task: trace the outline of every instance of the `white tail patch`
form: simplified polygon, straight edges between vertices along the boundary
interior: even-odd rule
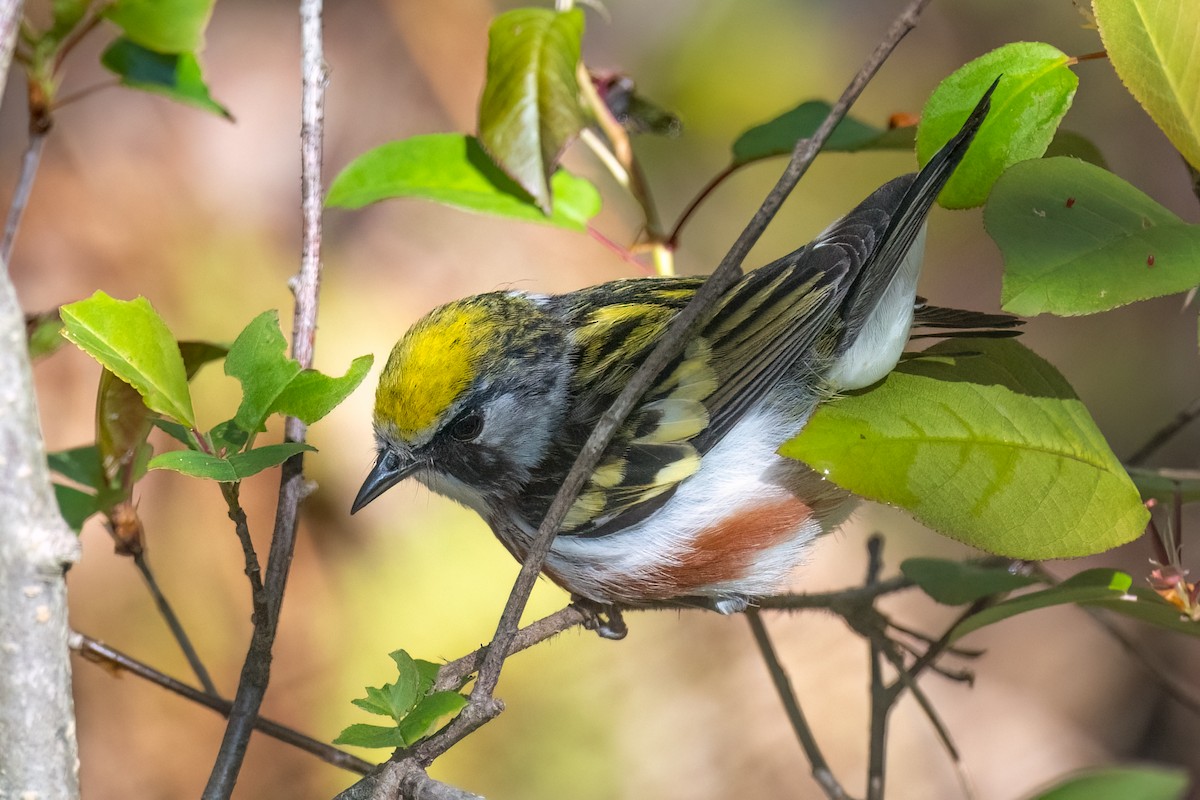
[[[892,281],[867,319],[853,344],[833,365],[828,374],[828,381],[838,390],[858,389],[871,385],[888,374],[898,363],[908,340],[913,320],[917,280],[919,276],[925,248],[926,228],[923,224]]]

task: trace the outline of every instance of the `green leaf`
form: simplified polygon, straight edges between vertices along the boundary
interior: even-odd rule
[[[1013,340],[948,340],[929,349],[924,357],[907,361],[876,387],[820,406],[801,433],[779,450],[782,454],[805,462],[837,484],[869,499],[898,505],[935,530],[983,550],[1014,558],[1041,559],[1079,556],[1101,552],[1140,536],[1149,517],[1133,484],[1069,385],[1051,365]]]
[[[963,605],[988,596],[1021,588],[1038,582],[1036,578],[1011,572],[1005,568],[933,558],[910,558],[901,563],[901,572],[937,602],[948,605]]]
[[[277,310],[262,313],[248,324],[231,346],[224,364],[224,373],[242,382],[243,398],[235,417],[236,424],[244,430],[253,433],[264,430],[264,423],[278,397],[301,371],[300,364],[286,355],[287,343],[280,329]]]
[[[97,446],[104,475],[105,485],[116,488],[118,494],[111,500],[126,500],[131,497],[134,483],[142,477],[150,451],[147,439],[152,428],[153,413],[147,407],[139,392],[105,368],[100,377],[96,412]]]
[[[50,470],[57,473],[70,480],[83,486],[98,490],[104,487],[104,481],[99,451],[95,445],[88,445],[68,450],[49,453],[47,459]]]
[[[1078,773],[1033,796],[1030,800],[1182,800],[1187,797],[1189,778],[1186,770],[1154,766],[1134,766],[1130,767],[1104,767]]]
[[[170,451],[155,456],[149,463],[149,469],[168,469],[194,477],[210,479],[220,482],[237,482],[281,463],[299,452],[315,451],[314,447],[304,443],[286,442],[269,445],[246,452],[232,455],[224,458],[194,450]]]
[[[1052,606],[1074,603],[1093,603],[1103,600],[1113,600],[1122,596],[1130,590],[1132,579],[1128,574],[1108,569],[1091,569],[1078,574],[1049,589],[1031,592],[986,608],[960,622],[951,632],[951,641],[956,641],[971,632],[1019,614]]]
[[[477,139],[459,134],[431,134],[389,143],[363,154],[344,169],[334,180],[326,201],[330,207],[355,208],[389,198],[414,197],[429,200],[471,212],[482,213],[525,221],[544,223],[579,231],[586,229],[587,221],[599,212],[601,201],[598,191],[588,182],[559,169],[552,177],[553,211],[547,216],[534,204],[528,194],[497,166],[483,150]]]
[[[1060,128],[1055,133],[1054,137],[1043,155],[1044,158],[1063,157],[1071,157],[1087,162],[1103,169],[1107,169],[1107,162],[1097,145],[1082,134]]]
[[[249,433],[236,424],[236,420],[230,419],[218,424],[208,433],[215,449],[236,452],[241,450],[249,439]]]
[[[984,225],[1003,253],[1005,267],[1002,296],[1004,309],[1024,316],[1047,312],[1062,315],[1088,314],[1115,308],[1135,301],[1186,291],[1200,283],[1200,226],[1188,224],[1114,174],[1074,159],[1056,158],[1015,164],[999,179],[985,210]]]
[[[346,374],[341,377],[331,377],[315,370],[305,370],[298,374],[279,395],[271,407],[271,412],[297,417],[307,424],[312,424],[327,415],[358,387],[373,363],[373,356],[367,355],[353,360]]]
[[[447,722],[446,717],[457,715],[467,704],[467,699],[461,694],[450,691],[441,691],[423,697],[409,715],[400,723],[399,728],[406,745],[410,745],[440,729]]]
[[[520,8],[500,14],[490,26],[486,81],[480,103],[478,127],[479,139],[494,161],[535,200],[536,205],[549,215],[552,208],[550,179],[565,148],[585,124],[576,75],[585,21],[583,11],[577,8],[562,12],[539,8]]]
[[[428,694],[436,680],[440,669],[440,665],[429,661],[418,659],[412,659],[418,674],[418,690],[421,695]]]
[[[211,97],[196,56],[192,52],[160,53],[142,46],[126,38],[118,38],[101,55],[102,65],[119,76],[123,86],[161,95],[181,103],[214,113],[231,120],[233,115],[226,108]]]
[[[63,325],[59,312],[56,308],[54,311],[30,315],[26,317],[26,334],[30,359],[35,360],[49,356],[59,349],[66,341],[62,335]]]
[[[1200,169],[1200,72],[1197,68],[1196,55],[1200,50],[1200,6],[1193,0],[1093,0],[1093,9],[1101,37],[1113,67],[1127,88],[1164,132],[1175,147],[1194,168]]]
[[[132,301],[119,301],[98,290],[90,299],[63,306],[61,310],[66,337],[139,392],[150,409],[191,427],[196,427],[183,361],[174,338],[161,318],[145,298],[139,297]]]
[[[86,492],[61,484],[52,484],[59,509],[64,519],[74,532],[79,533],[86,520],[101,510],[98,497],[94,494]]]
[[[806,102],[768,122],[753,127],[741,134],[732,146],[734,167],[771,157],[790,154],[798,140],[812,136],[831,110],[828,102],[815,100]],[[902,128],[892,131],[872,126],[847,115],[835,128],[824,148],[825,152],[852,152],[867,149],[909,149],[912,145],[913,128]]]
[[[53,32],[56,38],[61,39],[68,32],[74,29],[84,16],[91,0],[53,0],[52,5]]]
[[[1135,587],[1122,597],[1116,598],[1105,598],[1084,602],[1088,606],[1101,608],[1130,617],[1158,627],[1196,637],[1200,637],[1200,623],[1185,616],[1180,609],[1168,602],[1151,589],[1144,587]]]
[[[167,54],[198,52],[204,48],[204,31],[209,21],[215,0],[117,0],[105,9],[104,16],[124,31],[126,37],[145,48]]]
[[[194,443],[191,434],[190,430],[186,427],[172,421],[159,418],[153,420],[154,426],[162,430],[173,438],[190,448],[194,447]]]
[[[412,658],[403,650],[398,650],[389,654],[397,666],[397,680],[390,684],[385,684],[383,690],[388,702],[393,718],[399,721],[413,709],[421,695],[419,687],[420,679],[420,673]]]
[[[394,748],[403,747],[406,743],[399,728],[394,726],[389,727],[364,724],[353,724],[346,728],[333,740],[333,744],[354,746],[370,748]]]
[[[189,382],[203,365],[226,357],[229,348],[225,346],[203,341],[180,341],[179,346],[184,363],[187,377]]]
[[[922,166],[958,132],[988,86],[998,77],[1003,75],[992,97],[990,113],[975,138],[969,152],[940,195],[939,202],[946,208],[967,208],[982,205],[997,178],[1010,164],[1041,156],[1052,141],[1057,126],[1070,106],[1079,81],[1068,66],[1069,57],[1047,43],[1009,43],[976,59],[950,75],[937,87],[924,108],[917,134],[917,155]]]
[[[1152,498],[1165,503],[1173,502],[1177,492],[1180,496],[1181,501],[1187,503],[1200,501],[1200,473],[1193,470],[1184,470],[1136,468],[1128,468],[1129,473],[1141,496],[1146,499]]]
[[[361,383],[372,363],[372,356],[364,356],[354,360],[346,374],[340,378],[332,378],[314,370],[302,370],[297,362],[286,355],[287,344],[280,330],[277,312],[268,310],[251,321],[230,348],[225,360],[225,373],[241,381],[244,396],[233,422],[243,430],[252,433],[264,430],[264,422],[271,414],[280,413],[296,416],[307,424],[314,423],[339,404]]]

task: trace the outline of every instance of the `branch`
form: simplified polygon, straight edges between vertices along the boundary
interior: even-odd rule
[[[283,464],[275,524],[265,575],[266,614],[257,618],[225,734],[203,797],[207,800],[225,800],[232,793],[251,733],[269,681],[273,645],[295,543],[299,505],[311,490],[303,475],[303,455],[297,454]],[[292,355],[303,369],[312,367],[320,275],[320,254],[322,211],[321,172],[323,145],[324,95],[327,78],[324,62],[322,32],[322,0],[300,0],[302,63],[301,132],[302,250],[300,272],[291,283],[295,300]],[[303,442],[307,428],[299,419],[288,417],[285,423],[285,441]]]
[[[1157,431],[1124,462],[1129,466],[1141,466],[1161,447],[1167,443],[1192,421],[1200,416],[1200,398],[1196,398],[1172,420]]]
[[[0,262],[0,376],[0,487],[0,599],[0,740],[4,746],[3,766],[0,770],[0,797],[77,798],[79,793],[77,744],[68,651],[65,570],[79,558],[79,543],[61,517],[50,484],[25,336],[25,317],[18,302],[6,261]],[[7,80],[22,10],[21,0],[0,0],[0,96]]]
[[[228,717],[233,704],[228,700],[199,690],[159,671],[99,641],[73,630],[68,637],[68,646],[87,660],[131,673],[178,695]],[[370,772],[376,766],[330,745],[307,736],[291,728],[259,716],[254,723],[254,728],[271,737],[309,753],[334,766],[364,775]]]
[[[132,554],[133,560],[154,600],[156,606],[196,676],[207,693],[217,698],[220,693],[194,647],[174,610],[161,590],[146,558],[144,550]]]
[[[5,224],[3,239],[0,243],[0,257],[6,265],[9,261],[18,229],[29,199],[38,168],[43,147],[48,130],[38,130],[31,124],[27,146],[22,159],[20,172]]]
[[[814,735],[799,705],[789,679],[778,657],[757,609],[749,608],[745,613],[757,644],[788,717],[812,768],[812,775],[825,794],[833,800],[843,800],[848,796],[837,780],[821,752]]]

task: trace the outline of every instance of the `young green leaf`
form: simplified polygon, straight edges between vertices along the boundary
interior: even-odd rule
[[[96,495],[57,483],[52,483],[55,495],[60,512],[70,528],[78,534],[86,520],[101,510],[99,499]]]
[[[211,97],[196,56],[192,52],[162,53],[149,49],[126,38],[118,38],[101,55],[101,64],[121,78],[121,84],[128,87],[161,95],[182,103],[232,119],[232,115],[226,108]]]
[[[734,167],[771,157],[790,154],[798,140],[812,136],[831,110],[829,102],[813,100],[805,102],[793,109],[765,123],[753,127],[741,134],[732,146]],[[847,115],[835,128],[824,148],[824,152],[851,152],[870,149],[910,149],[913,144],[913,128],[902,128],[892,131],[867,124]]]
[[[1048,312],[1060,315],[1086,314],[1109,310],[1135,301],[1186,291],[1200,283],[1200,226],[1188,224],[1120,178],[1097,167],[1074,159],[1058,158],[1023,162],[1012,167],[999,179],[984,212],[984,225],[1004,256],[1005,268],[1001,301],[1006,310],[1025,316]]]
[[[1193,168],[1200,170],[1200,72],[1197,68],[1196,55],[1200,50],[1200,5],[1193,0],[1093,0],[1092,6],[1103,43],[1113,67],[1127,88]]]
[[[584,126],[585,118],[579,95],[577,72],[585,20],[583,11],[577,8],[562,12],[540,8],[519,8],[499,15],[490,26],[486,79],[479,110],[478,132],[481,143],[495,162],[518,183],[547,215],[553,208],[549,182],[563,151]]]
[[[359,723],[348,726],[333,740],[333,744],[373,748],[397,748],[407,746],[400,729],[394,726],[379,726]]]
[[[410,745],[440,729],[446,717],[456,715],[467,705],[467,698],[457,692],[443,691],[424,696],[412,711],[402,720],[398,726],[406,745]]]
[[[305,443],[285,442],[254,449],[244,453],[238,453],[225,458],[194,450],[170,451],[155,456],[149,463],[149,469],[168,469],[194,477],[210,479],[220,482],[237,482],[281,463],[297,453],[315,451],[314,447]]]
[[[1036,578],[1011,572],[1006,568],[932,558],[910,558],[901,563],[901,572],[937,602],[948,605],[963,605],[988,596],[1021,588],[1038,582]]]
[[[241,450],[249,439],[249,433],[237,425],[235,420],[230,419],[216,425],[208,434],[216,450],[224,450],[228,452],[236,452]]]
[[[1139,537],[1149,517],[1136,490],[1082,404],[1059,373],[1045,361],[1013,340],[948,340],[929,349],[924,357],[907,361],[874,388],[821,405],[800,434],[780,448],[783,455],[806,462],[835,483],[869,499],[901,506],[934,530],[989,552],[1024,559],[1062,558],[1098,553]]]
[[[311,425],[325,416],[343,401],[364,379],[373,362],[373,356],[367,355],[354,359],[345,375],[341,377],[332,377],[311,369],[300,372],[279,395],[271,407],[271,413],[280,413],[296,417]]]
[[[967,208],[982,205],[996,180],[1007,167],[1019,161],[1041,156],[1053,139],[1056,128],[1070,106],[1079,80],[1068,67],[1069,57],[1051,45],[1027,42],[1007,44],[980,57],[954,72],[937,87],[924,108],[917,133],[917,158],[923,166],[959,129],[988,86],[998,77],[1003,75],[993,95],[990,112],[974,140],[966,158],[956,170],[938,199],[946,208]]]
[[[968,617],[957,625],[951,633],[951,641],[956,641],[971,632],[1019,614],[1052,606],[1075,603],[1092,603],[1120,598],[1128,592],[1132,583],[1131,577],[1124,573],[1106,569],[1092,569],[1078,574],[1051,588],[1025,594],[988,607]]]
[[[1189,778],[1185,770],[1155,766],[1102,767],[1078,773],[1033,796],[1030,800],[1184,800],[1188,795]]]
[[[190,430],[186,427],[172,421],[161,418],[157,418],[152,421],[154,425],[176,440],[190,448],[194,447],[192,436]]]
[[[186,375],[189,381],[193,378],[200,368],[206,364],[224,358],[228,352],[228,347],[204,341],[179,341],[179,347],[185,366]]]
[[[277,310],[264,312],[251,321],[232,344],[224,364],[225,373],[242,382],[243,398],[235,417],[236,424],[247,432],[254,433],[264,430],[264,423],[278,397],[301,371],[300,364],[286,355],[287,343],[280,329]]]
[[[358,157],[334,179],[326,201],[328,206],[354,209],[389,198],[417,197],[468,211],[557,226],[581,232],[600,209],[601,201],[598,191],[588,182],[561,169],[552,176],[553,209],[549,216],[536,206],[528,194],[492,161],[475,138],[459,134],[430,134],[385,144]]]
[[[244,396],[233,421],[244,431],[252,433],[263,430],[265,421],[271,414],[280,413],[296,416],[307,424],[313,424],[335,407],[358,386],[370,368],[373,357],[364,356],[354,360],[346,374],[340,378],[332,378],[314,370],[302,370],[297,362],[286,355],[287,344],[280,330],[277,312],[268,310],[251,321],[230,348],[225,360],[225,373],[241,381]]]
[[[204,48],[204,31],[209,21],[215,0],[117,0],[104,9],[104,16],[123,30],[128,38],[145,48],[167,54],[198,52]]]
[[[115,300],[99,290],[89,299],[63,306],[61,310],[66,337],[139,392],[150,409],[190,427],[195,427],[195,420],[183,362],[178,345],[164,322],[146,299],[141,297],[131,301]]]

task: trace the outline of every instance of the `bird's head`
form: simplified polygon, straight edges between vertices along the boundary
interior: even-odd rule
[[[413,476],[432,489],[484,514],[517,493],[543,458],[567,405],[568,338],[562,323],[544,311],[542,298],[514,292],[498,292],[460,299],[433,310],[409,329],[394,347],[381,374],[373,411],[378,458],[353,503],[352,514],[406,477]]]

